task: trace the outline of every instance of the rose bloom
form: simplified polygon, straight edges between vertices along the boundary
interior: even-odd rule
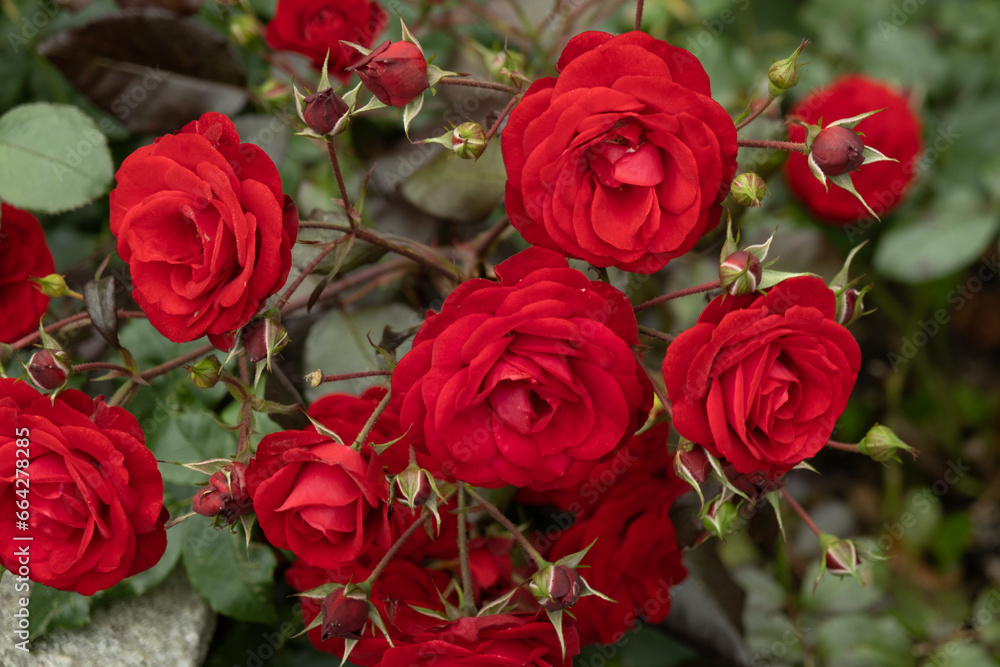
[[[668,474],[669,467],[654,476],[645,470],[624,476],[603,493],[592,514],[577,521],[557,538],[547,558],[553,561],[583,550],[594,543],[581,563],[589,567],[580,571],[591,587],[614,600],[610,603],[596,596],[581,597],[572,610],[583,643],[615,643],[642,618],[653,624],[663,622],[670,610],[670,589],[687,577],[669,513],[674,500],[691,488]]]
[[[571,617],[563,615],[563,632],[566,649],[565,660],[554,628],[542,611],[534,613],[513,613],[461,618],[451,623],[432,628],[413,637],[412,643],[388,649],[383,656],[381,667],[415,667],[422,666],[447,667],[495,665],[513,667],[532,666],[543,667],[572,666],[572,657],[580,652],[580,641]]]
[[[734,124],[724,109],[711,98],[709,78],[693,54],[637,31],[615,37],[603,32],[586,32],[571,39],[557,64],[559,76],[535,80],[511,114],[502,136],[502,151],[507,173],[506,208],[512,224],[527,241],[603,267],[612,266],[638,273],[653,273],[688,250],[720,221],[722,203],[736,169],[737,142]]]
[[[403,41],[392,43],[387,40],[361,60],[350,67],[350,71],[356,71],[367,89],[383,104],[402,108],[428,88],[427,63],[419,47],[412,43]]]
[[[130,267],[134,298],[159,332],[175,343],[189,341],[207,334],[214,345],[226,351],[233,346],[235,331],[248,322],[270,296],[282,288],[291,267],[291,248],[297,236],[298,214],[290,199],[282,195],[282,185],[276,167],[263,150],[253,144],[242,144],[232,122],[226,116],[210,111],[175,134],[161,137],[127,157],[116,174],[117,188],[110,193],[112,233],[116,236],[118,253]]]
[[[11,343],[38,329],[40,319],[47,309],[49,298],[39,291],[28,278],[32,277],[44,277],[54,272],[53,258],[46,243],[43,229],[36,218],[29,213],[6,204],[0,204],[0,343]]]
[[[581,481],[591,469],[628,439],[645,420],[652,403],[651,387],[631,348],[638,343],[636,319],[625,295],[605,283],[591,281],[554,252],[531,247],[495,267],[499,283],[481,279],[464,282],[447,297],[439,314],[430,313],[393,375],[391,392],[404,429],[411,429],[416,447],[438,461],[445,476],[487,488],[512,485],[542,490]]]
[[[155,565],[166,550],[165,522],[169,515],[163,504],[164,485],[154,455],[145,447],[144,436],[135,417],[121,408],[106,406],[102,397],[94,399],[77,390],[67,389],[54,398],[39,393],[25,382],[4,378],[0,380],[0,514],[0,564],[12,572],[49,587],[91,595]],[[18,549],[31,546],[27,564]],[[31,537],[31,541],[16,541],[16,536]]]
[[[320,433],[301,431],[283,431],[263,437],[246,472],[246,480],[258,521],[269,542],[276,547],[289,550],[312,565],[334,569],[359,557],[374,543],[385,550],[391,546],[391,533],[387,514],[389,489],[380,463],[372,448],[367,445],[359,452]]]
[[[707,448],[714,456],[726,458],[739,473],[763,472],[773,479],[816,453],[826,444],[855,384],[861,358],[859,346],[848,330],[835,321],[835,296],[820,278],[808,276],[785,279],[762,295],[718,297],[707,306],[695,326],[680,334],[669,346],[662,367],[676,430],[684,437]]]
[[[321,68],[329,52],[328,70],[330,75],[338,78],[345,83],[351,76],[344,69],[359,59],[359,54],[354,48],[341,44],[341,40],[357,43],[368,48],[375,38],[387,25],[388,15],[377,3],[364,0],[279,0],[273,20],[267,25],[265,37],[271,47],[278,50],[290,50],[310,58],[316,68]]]
[[[856,190],[879,216],[889,212],[901,202],[916,176],[918,155],[922,148],[920,119],[911,109],[908,99],[884,83],[861,75],[851,75],[839,78],[826,88],[813,91],[791,109],[789,116],[812,124],[825,123],[879,109],[884,110],[858,123],[853,129],[862,134],[863,143],[900,162],[881,162],[862,166],[851,178]],[[785,174],[791,190],[815,217],[842,226],[871,216],[864,207],[851,193],[829,183],[829,192],[810,171],[806,156],[792,152],[785,165]],[[795,142],[804,142],[806,130],[800,125],[790,124],[789,139]]]

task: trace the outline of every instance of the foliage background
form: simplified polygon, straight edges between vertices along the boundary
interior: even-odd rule
[[[841,73],[863,72],[908,89],[923,120],[925,144],[918,181],[904,204],[881,222],[840,229],[814,222],[786,191],[780,173],[781,154],[742,150],[741,161],[769,178],[766,206],[740,216],[745,241],[761,242],[778,226],[772,252],[783,271],[812,270],[830,279],[851,247],[867,240],[851,272],[877,285],[865,302],[877,311],[853,326],[865,358],[857,388],[835,436],[853,443],[875,422],[891,425],[921,455],[888,467],[838,451],[823,452],[813,463],[823,476],[795,473],[789,484],[825,532],[867,537],[874,550],[888,558],[865,567],[866,586],[827,577],[813,590],[819,548],[812,534],[787,516],[788,543],[782,543],[770,510],[758,513],[724,544],[707,543],[688,555],[692,579],[677,592],[666,628],[644,628],[610,648],[585,652],[576,664],[661,666],[714,664],[870,666],[948,665],[962,667],[1000,664],[1000,409],[1000,298],[996,238],[1000,223],[1000,4],[989,0],[942,2],[922,0],[712,0],[647,0],[643,26],[650,34],[695,52],[712,78],[714,97],[735,116],[751,97],[765,94],[768,59],[786,57],[804,36],[811,41],[798,87],[744,133],[757,138],[782,138],[781,115],[795,100]],[[349,187],[356,192],[369,163],[376,162],[368,216],[381,228],[422,241],[465,242],[500,218],[503,174],[496,145],[475,165],[446,159],[438,147],[408,145],[394,111],[384,111],[353,123],[346,152]],[[228,46],[201,58],[211,82],[185,94],[166,78],[170,95],[199,94],[218,104],[233,104],[242,138],[268,149],[303,215],[339,196],[323,150],[286,130],[293,117],[289,99],[269,83],[273,71],[259,39],[234,40],[275,11],[272,0],[251,0],[241,6],[204,2],[193,21]],[[52,625],[83,624],[91,608],[124,595],[141,594],[179,566],[226,617],[220,619],[206,665],[241,663],[265,633],[295,618],[287,587],[272,574],[283,555],[257,548],[247,565],[238,542],[197,517],[171,531],[168,552],[159,566],[95,600],[73,600],[53,593],[63,614],[52,614]],[[634,2],[563,0],[554,13],[551,2],[448,1],[433,9],[404,1],[385,6],[418,27],[424,48],[441,67],[487,75],[484,59],[470,42],[523,51],[528,78],[550,74],[564,39],[587,27],[622,32],[631,26]],[[19,104],[41,101],[77,105],[106,136],[115,169],[128,154],[162,132],[131,131],[129,121],[172,122],[155,88],[108,113],[86,98],[40,50],[52,36],[121,9],[109,0],[95,0],[75,14],[45,1],[3,0],[0,18],[0,115]],[[280,365],[293,378],[321,367],[328,374],[376,367],[363,335],[391,321],[397,329],[415,325],[436,296],[435,285],[405,279],[401,285],[363,290],[324,314],[286,321],[293,340]],[[236,407],[221,388],[196,391],[181,370],[158,379],[130,404],[159,459],[188,462],[233,453],[234,438],[214,421],[236,423]],[[106,196],[69,212],[41,216],[59,270],[72,285],[84,283],[112,248]],[[650,281],[611,274],[635,301],[713,278],[721,239],[714,236]],[[504,103],[501,97],[449,90],[430,100],[415,125],[417,137],[441,133],[442,120],[484,120]],[[144,369],[184,352],[138,320],[122,325],[122,339]],[[704,302],[693,296],[648,316],[647,325],[679,331],[695,320]],[[182,514],[201,477],[184,469],[163,466],[173,515]],[[268,665],[330,664],[300,637],[286,642]],[[76,359],[108,355],[98,336],[81,331],[71,340]],[[245,71],[245,92],[210,68],[231,61]],[[39,188],[43,184],[22,182],[0,158],[1,190]],[[114,392],[113,383],[75,384],[93,394]],[[282,427],[263,417],[257,429],[265,434]],[[54,301],[52,315],[62,316],[75,305]],[[302,60],[282,58],[309,80]],[[507,239],[498,256],[521,246],[519,239]],[[298,248],[297,267],[308,263],[309,247]],[[324,386],[323,391],[360,390],[360,386]],[[201,32],[175,47],[193,49]],[[122,48],[139,49],[122,30]],[[124,266],[114,257],[110,269],[124,276]]]

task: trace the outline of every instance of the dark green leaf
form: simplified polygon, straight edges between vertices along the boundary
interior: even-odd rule
[[[31,639],[35,639],[49,631],[58,628],[75,628],[84,626],[90,622],[90,606],[93,598],[73,592],[61,591],[35,583],[32,586],[29,606]]]
[[[107,276],[98,280],[91,280],[84,287],[83,293],[87,309],[94,326],[104,339],[116,349],[121,347],[118,337],[118,325],[116,292],[118,287],[118,280],[113,276]]]

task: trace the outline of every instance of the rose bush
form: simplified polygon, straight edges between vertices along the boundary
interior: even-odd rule
[[[788,116],[816,125],[822,117],[825,123],[880,109],[886,109],[863,120],[853,128],[862,135],[864,143],[899,162],[880,162],[862,166],[852,180],[856,190],[879,216],[889,212],[901,202],[917,174],[917,159],[922,147],[920,119],[912,110],[906,97],[882,82],[862,75],[849,75],[837,79],[827,87],[813,91],[794,106]],[[806,156],[792,151],[785,165],[785,174],[791,190],[818,219],[838,224],[847,224],[870,216],[862,203],[844,189],[832,186],[827,190],[810,171]],[[805,141],[806,129],[800,125],[791,124],[789,128],[789,140],[797,142]]]
[[[264,436],[246,471],[246,482],[261,529],[271,544],[291,551],[309,563],[324,568],[335,569],[357,558],[374,544],[387,550],[391,544],[388,505],[389,488],[380,463],[372,448],[367,445],[359,452],[320,433],[304,431],[286,431]]]
[[[820,278],[807,276],[785,279],[763,295],[717,297],[706,307],[695,326],[680,334],[669,346],[662,366],[668,396],[673,405],[673,423],[679,434],[731,463],[740,473],[763,472],[774,478],[817,453],[828,440],[854,386],[860,366],[860,349],[854,337],[835,320],[835,296]]]
[[[612,266],[639,273],[653,273],[689,249],[720,221],[721,206],[736,168],[737,143],[734,124],[724,109],[711,98],[709,78],[697,59],[687,51],[637,31],[615,37],[603,32],[585,32],[570,40],[557,64],[559,76],[535,80],[511,114],[502,136],[502,151],[507,172],[506,209],[512,224],[527,241],[603,267]]]
[[[36,218],[27,212],[5,204],[0,204],[0,343],[10,343],[38,329],[40,319],[48,307],[49,298],[39,291],[28,278],[32,277],[43,277],[54,272],[54,262],[46,242],[43,229]]]
[[[340,44],[341,40],[353,42],[369,48],[375,38],[387,25],[388,15],[377,3],[366,0],[279,0],[273,20],[267,25],[265,36],[268,43],[273,49],[294,51],[310,58],[316,68],[321,68],[329,52],[328,72],[345,83],[350,77],[350,73],[345,71],[346,67],[358,60],[358,53],[353,48]]]
[[[116,174],[117,186],[110,194],[112,233],[116,236],[118,254],[129,265],[133,287],[132,296],[158,331],[173,342],[187,342],[207,334],[213,344],[226,351],[234,345],[234,332],[246,323],[285,282],[291,266],[291,249],[298,232],[298,212],[290,199],[282,194],[280,177],[272,161],[258,146],[241,143],[231,119],[212,111],[185,126],[179,133],[162,137],[128,156]]]
[[[430,313],[393,374],[391,392],[404,430],[409,428],[415,447],[437,461],[444,475],[486,488],[508,484],[540,490],[579,482],[603,458],[627,440],[645,420],[652,403],[652,389],[631,348],[638,343],[635,315],[625,295],[605,283],[590,281],[554,252],[531,247],[495,267],[499,283],[477,279],[463,283],[448,296],[438,314]]]
[[[121,408],[107,406],[102,397],[94,399],[77,390],[67,389],[54,398],[40,393],[24,382],[0,377],[0,509],[0,533],[7,537],[0,544],[0,565],[16,573],[24,563],[16,551],[30,544],[30,580],[58,589],[92,595],[153,566],[165,552],[167,511],[163,505],[164,484],[153,455],[145,446],[143,434],[135,417]],[[31,542],[14,541],[16,535],[31,536]]]

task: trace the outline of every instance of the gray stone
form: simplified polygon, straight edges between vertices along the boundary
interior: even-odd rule
[[[194,667],[203,663],[215,625],[215,614],[190,586],[182,572],[177,570],[156,588],[137,598],[119,601],[93,612],[91,624],[74,630],[58,629],[30,643],[30,653],[17,649],[13,614],[19,607],[17,599],[23,595],[14,591],[15,577],[7,572],[0,583],[0,664],[4,667],[82,667],[99,664],[103,667]]]

